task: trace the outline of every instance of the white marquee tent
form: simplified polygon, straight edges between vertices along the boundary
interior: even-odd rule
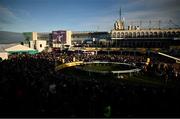
[[[25,46],[18,44],[0,44],[0,57],[3,59],[8,59],[8,55],[11,54],[24,54],[22,53],[29,54],[34,54],[38,53],[38,51],[33,49],[26,46]]]

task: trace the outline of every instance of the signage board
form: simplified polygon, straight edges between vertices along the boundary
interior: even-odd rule
[[[52,31],[52,37],[53,43],[65,44],[67,42],[66,39],[66,31],[62,30],[58,30],[60,31]]]

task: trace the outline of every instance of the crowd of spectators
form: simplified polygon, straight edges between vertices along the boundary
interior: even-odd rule
[[[179,81],[180,73],[179,67],[166,62],[159,63],[153,62],[158,59],[153,57],[149,65],[144,64],[148,58],[146,55],[142,56],[119,55],[115,54],[105,54],[91,55],[75,53],[52,53],[42,53],[34,55],[11,55],[8,60],[4,60],[0,62],[0,116],[10,117],[10,116],[55,117],[53,116],[62,117],[158,117],[169,117],[180,116],[180,89],[178,83],[172,87],[165,85],[148,85],[146,84],[129,82],[124,80],[107,80],[103,79],[99,80],[90,78],[83,80],[76,76],[71,75],[67,75],[61,71],[55,72],[55,66],[63,63],[61,59],[64,59],[64,63],[71,62],[75,59],[77,61],[91,61],[98,60],[103,61],[122,62],[140,64],[145,76],[146,75],[156,75],[168,80],[174,80]]]

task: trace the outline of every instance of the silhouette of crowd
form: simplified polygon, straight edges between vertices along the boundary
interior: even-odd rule
[[[97,55],[91,55],[76,53],[55,53],[53,52],[49,53],[42,53],[34,55],[11,55],[8,60],[4,60],[0,62],[0,116],[8,117],[12,116],[45,117],[180,117],[180,91],[179,84],[180,74],[179,65],[175,66],[170,63],[165,62],[159,63],[153,61],[160,60],[156,57],[150,56],[152,60],[149,65],[145,64],[147,57],[146,55],[131,55],[105,54],[101,53]],[[55,72],[55,66],[63,63],[61,59],[64,59],[65,63],[72,62],[74,57],[78,61],[91,61],[98,60],[103,61],[122,62],[133,63],[142,68],[143,75],[155,75],[160,77],[164,80],[172,80],[176,82],[173,86],[163,85],[147,85],[149,84],[131,82],[127,80],[109,79],[97,79],[93,78],[83,79],[73,75],[67,75],[61,71]]]

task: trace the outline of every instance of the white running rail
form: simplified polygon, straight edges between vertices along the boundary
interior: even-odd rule
[[[180,63],[180,59],[166,54],[159,52],[157,53],[166,57],[168,57],[172,59],[176,60],[177,63]]]

